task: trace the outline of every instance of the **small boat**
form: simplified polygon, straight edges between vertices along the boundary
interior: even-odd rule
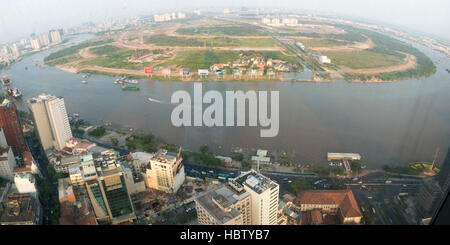
[[[3,75],[2,79],[2,83],[4,86],[8,86],[13,83],[11,81],[6,75],[7,74]]]
[[[123,86],[122,85],[122,90],[125,91],[139,91],[140,89],[141,88],[137,87]]]
[[[148,100],[149,101],[151,102],[162,103],[161,101],[154,99],[153,99],[149,97]]]
[[[133,79],[134,80],[125,80],[126,83],[135,84],[139,84],[139,82],[138,81]]]
[[[447,72],[450,73],[450,69],[446,69]]]
[[[16,88],[15,88],[12,93],[12,97],[17,98],[18,98],[22,97],[22,95],[20,91]]]
[[[89,82],[85,81],[80,82],[83,84],[87,84]]]

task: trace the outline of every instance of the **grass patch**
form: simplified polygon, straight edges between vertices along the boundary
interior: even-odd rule
[[[178,67],[189,68],[194,71],[198,69],[208,69],[211,65],[219,63],[225,63],[229,61],[233,61],[236,60],[241,52],[237,51],[217,50],[189,50],[177,52],[175,59],[159,64],[162,66],[166,66],[175,65]]]
[[[328,38],[324,39],[311,38],[296,38],[296,40],[297,40],[304,44],[305,46],[310,47],[324,47],[341,46],[349,44],[353,43],[352,42],[343,40],[333,39]]]
[[[76,53],[80,50],[87,47],[99,45],[112,42],[114,40],[110,39],[105,39],[107,40],[91,41],[83,42],[83,43],[69,47],[70,48],[63,49],[53,53],[43,59],[47,65],[47,62],[66,56],[75,54]]]
[[[421,174],[424,170],[428,168],[429,169],[431,168],[431,164],[427,163],[413,163],[405,166],[394,166],[384,165],[383,168],[386,172],[396,173],[400,174],[417,175]],[[439,173],[440,169],[435,167],[432,169],[437,173]]]
[[[149,66],[151,62],[145,62],[139,63],[129,62],[128,59],[136,52],[145,52],[146,50],[135,50],[123,48],[119,48],[112,46],[104,46],[92,49],[92,52],[96,54],[100,54],[103,56],[98,57],[82,62],[79,64],[81,68],[89,66],[97,66],[109,68],[125,69],[138,70],[144,69],[144,68]]]
[[[100,138],[106,135],[107,134],[106,129],[102,126],[100,126],[98,127],[93,130],[89,132],[88,131],[88,135],[96,138]]]
[[[403,60],[400,57],[386,54],[383,54],[371,51],[365,50],[360,51],[331,51],[323,52],[323,54],[329,57],[332,61],[334,63],[339,66],[343,66],[353,69],[376,68],[387,67],[396,65],[401,64]]]
[[[185,35],[192,35],[227,36],[267,36],[269,33],[263,29],[250,25],[228,26],[203,26],[188,28],[181,28],[176,31],[177,33]]]
[[[275,42],[272,38],[245,39],[223,37],[209,38],[193,38],[179,37],[163,35],[153,35],[151,36],[144,37],[144,42],[161,46],[165,46],[196,47],[204,47],[206,41],[206,47],[270,47],[274,46]]]

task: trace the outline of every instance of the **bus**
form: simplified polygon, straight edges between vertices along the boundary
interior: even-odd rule
[[[229,175],[228,174],[220,173],[218,175],[219,177],[228,178],[229,178]]]

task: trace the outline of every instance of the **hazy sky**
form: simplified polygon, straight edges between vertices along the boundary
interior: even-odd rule
[[[89,21],[97,22],[113,17],[122,16],[143,15],[166,10],[183,11],[188,9],[207,7],[248,7],[294,9],[313,11],[319,11],[379,21],[405,27],[421,32],[428,33],[450,40],[450,1],[446,0],[225,0],[157,0],[30,0],[0,0],[0,43],[16,40],[25,37],[34,32],[39,33],[55,28],[70,27]]]

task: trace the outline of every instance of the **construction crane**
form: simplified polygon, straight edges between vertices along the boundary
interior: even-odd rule
[[[434,155],[433,160],[431,167],[432,171],[436,163],[438,158],[439,148],[436,148]]]

